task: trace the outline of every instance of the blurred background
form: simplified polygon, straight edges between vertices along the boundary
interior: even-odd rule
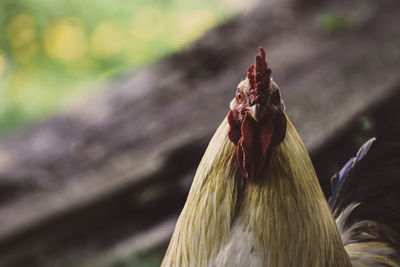
[[[178,215],[183,205],[197,165],[213,133],[228,111],[228,104],[260,45],[265,48],[275,81],[279,84],[290,116],[310,152],[325,194],[330,197],[329,179],[368,137],[377,135],[390,119],[400,115],[400,79],[398,72],[400,65],[400,2],[396,0],[373,1],[253,0],[249,1],[225,0],[188,1],[180,0],[88,1],[66,0],[1,0],[0,5],[0,169],[0,266],[159,266]]]
[[[1,89],[0,94],[0,133],[3,134],[17,127],[52,113],[67,103],[75,100],[112,77],[128,71],[132,71],[155,62],[163,57],[183,49],[209,29],[228,19],[251,3],[244,4],[239,1],[229,0],[220,1],[214,0],[198,2],[177,0],[167,1],[83,1],[11,1],[5,0],[0,3],[1,20],[0,63]]]

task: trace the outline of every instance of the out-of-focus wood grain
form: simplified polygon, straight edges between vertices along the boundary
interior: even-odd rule
[[[260,5],[250,13],[241,15],[209,32],[186,50],[137,73],[116,79],[100,91],[51,118],[23,130],[2,141],[0,147],[0,263],[17,266],[28,262],[32,266],[45,264],[49,258],[83,248],[81,252],[88,254],[108,247],[122,239],[155,225],[181,209],[195,169],[211,135],[227,113],[229,103],[241,78],[245,77],[247,67],[253,62],[259,45],[264,47],[276,81],[281,89],[288,113],[310,151],[316,151],[330,140],[358,114],[372,105],[377,105],[394,93],[400,82],[398,72],[400,65],[400,31],[398,24],[400,5],[398,1],[379,1],[335,1],[312,8],[303,8],[288,1],[271,1]],[[348,23],[338,33],[328,33],[321,29],[319,19],[328,12],[335,12],[343,15]]]

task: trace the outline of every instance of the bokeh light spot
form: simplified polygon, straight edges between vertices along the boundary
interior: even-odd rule
[[[103,22],[98,25],[95,29],[91,36],[91,50],[94,56],[101,57],[107,57],[118,52],[120,52],[124,45],[125,41],[125,33],[121,29],[117,23],[112,21],[106,21],[108,22]]]
[[[13,47],[20,47],[24,46],[28,44],[34,40],[36,36],[36,31],[34,25],[34,21],[33,17],[26,13],[22,13],[12,18],[8,26],[8,35],[10,39],[10,42]]]
[[[80,20],[77,18],[65,18],[56,21],[56,22],[48,26],[45,31],[44,42],[44,46],[46,51],[50,57],[61,60],[67,62],[71,62],[76,60],[83,56],[86,51],[87,45],[86,36],[81,24]]]

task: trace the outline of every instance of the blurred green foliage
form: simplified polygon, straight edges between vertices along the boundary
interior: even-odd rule
[[[359,118],[357,122],[357,126],[356,130],[352,132],[353,137],[354,149],[357,149],[373,136],[378,136],[379,134],[376,130],[376,124],[375,120],[372,116],[368,115],[364,115]]]
[[[193,0],[84,0],[0,0],[0,134],[30,121],[47,115],[66,103],[73,100],[110,77],[119,74],[128,69],[134,69],[150,63],[180,49],[197,38],[206,30],[229,17],[233,11],[223,6],[224,1],[210,0],[197,1]]]
[[[319,18],[319,20],[320,28],[324,31],[331,34],[339,32],[343,30],[344,29],[348,28],[349,24],[349,23],[345,16],[342,15],[338,13],[332,12],[324,14]]]

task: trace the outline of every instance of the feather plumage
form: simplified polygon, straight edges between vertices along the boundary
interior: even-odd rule
[[[392,129],[388,129],[373,144],[374,138],[368,140],[359,150],[356,156],[350,159],[340,171],[332,179],[332,189],[333,193],[330,202],[345,248],[351,259],[353,266],[400,266],[400,146],[399,137],[394,138]]]

